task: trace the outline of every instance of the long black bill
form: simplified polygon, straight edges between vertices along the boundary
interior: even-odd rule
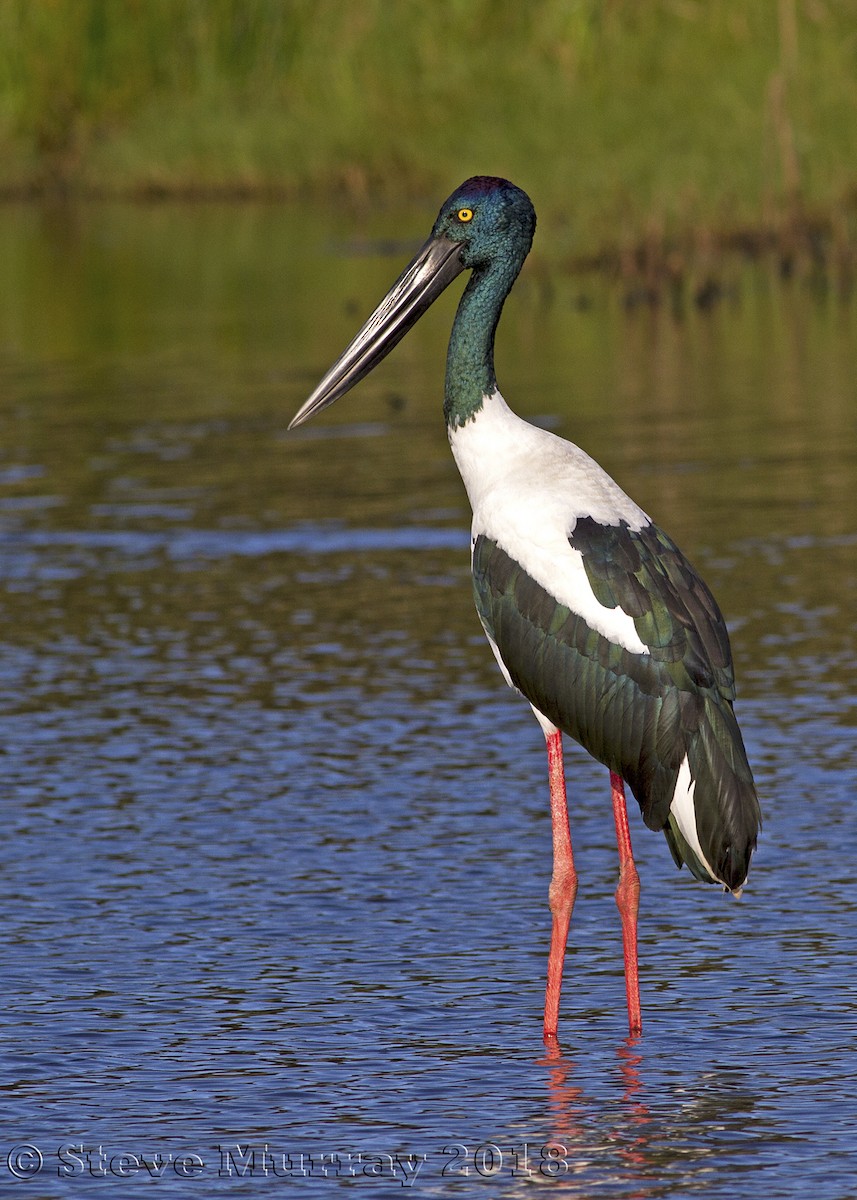
[[[376,367],[403,337],[447,286],[464,268],[459,256],[461,245],[443,236],[432,236],[419,251],[343,353],[330,369],[291,421],[289,429],[298,426],[341,397]]]

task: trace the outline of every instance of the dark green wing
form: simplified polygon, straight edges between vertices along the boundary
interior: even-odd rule
[[[727,701],[735,698],[734,676],[726,623],[712,594],[678,546],[653,523],[639,531],[631,530],[624,521],[614,526],[603,526],[589,517],[579,518],[568,543],[581,553],[588,580],[598,601],[609,609],[617,606],[634,619],[637,634],[655,660],[667,663],[682,663],[689,679],[700,688],[716,686]]]
[[[512,681],[534,707],[625,780],[637,798],[648,827],[664,830],[675,858],[696,868],[670,828],[670,809],[680,766],[686,754],[696,786],[695,801],[701,845],[722,881],[735,888],[743,883],[758,825],[758,806],[740,733],[732,711],[733,675],[726,627],[709,591],[676,546],[652,525],[638,535],[624,526],[601,526],[585,517],[579,521],[569,542],[581,553],[593,593],[608,609],[620,605],[632,618],[649,654],[632,652],[593,629],[580,614],[555,599],[491,538],[477,537],[473,550],[473,575],[476,604],[484,627],[496,646]]]

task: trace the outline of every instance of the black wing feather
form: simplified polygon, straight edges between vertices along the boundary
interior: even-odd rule
[[[648,654],[635,654],[596,631],[577,613],[561,604],[492,539],[477,537],[472,554],[475,600],[484,627],[496,645],[515,687],[541,712],[627,781],[650,828],[663,829],[677,862],[684,860],[702,878],[710,878],[679,843],[670,821],[670,807],[681,762],[687,754],[696,789],[694,798],[701,846],[721,881],[736,889],[744,882],[759,823],[758,804],[738,725],[733,714],[734,678],[728,636],[723,618],[710,591],[675,544],[652,524],[637,532],[625,525],[603,526],[590,518],[579,518],[568,541],[580,553],[595,597],[608,608],[621,607],[632,619]]]

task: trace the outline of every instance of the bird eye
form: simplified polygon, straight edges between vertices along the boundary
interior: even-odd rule
[[[468,208],[463,208],[458,211],[457,216],[460,222],[465,223],[469,222],[473,216],[473,211]]]

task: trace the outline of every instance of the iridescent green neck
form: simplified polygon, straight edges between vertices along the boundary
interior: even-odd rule
[[[494,336],[503,305],[520,267],[506,260],[492,263],[486,267],[474,270],[460,301],[453,326],[448,349],[445,383],[444,415],[448,426],[453,429],[467,423],[481,410],[484,398],[496,389],[494,366]]]

